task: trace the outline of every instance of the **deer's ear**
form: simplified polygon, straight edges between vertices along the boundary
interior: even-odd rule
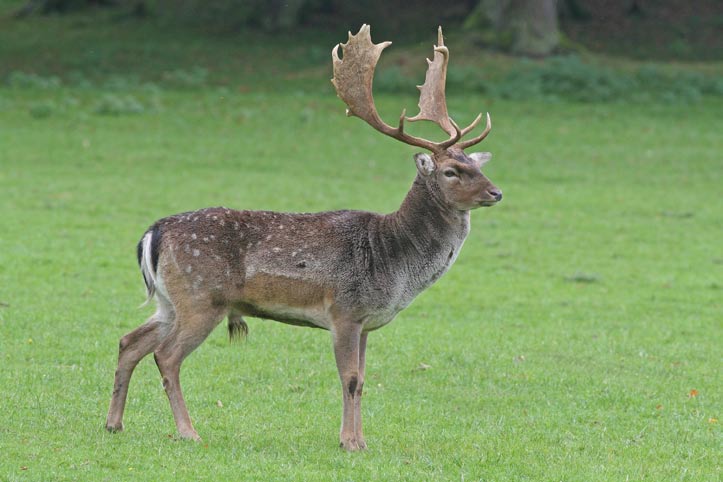
[[[491,160],[492,154],[489,152],[478,152],[474,153],[468,154],[468,157],[476,164],[477,168],[481,168],[485,164]]]
[[[424,176],[430,176],[434,171],[436,166],[432,158],[428,154],[424,153],[416,153],[414,157],[418,171]]]

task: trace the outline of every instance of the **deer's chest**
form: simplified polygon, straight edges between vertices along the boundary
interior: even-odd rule
[[[420,294],[442,277],[456,261],[465,239],[468,229],[468,224],[459,236],[451,237],[437,250],[426,258],[408,264],[394,275],[391,283],[383,289],[376,290],[384,301],[382,309],[369,318],[365,325],[365,329],[370,330],[379,328],[390,322],[398,313],[404,309]]]

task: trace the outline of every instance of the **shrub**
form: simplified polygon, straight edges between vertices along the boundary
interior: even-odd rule
[[[95,108],[95,113],[102,115],[109,115],[113,116],[129,114],[136,114],[144,112],[146,109],[142,103],[132,95],[127,95],[105,94]]]
[[[525,64],[511,71],[497,88],[497,93],[504,98],[528,98],[533,97],[556,98],[564,98],[584,102],[606,102],[618,99],[634,89],[634,81],[630,76],[623,73],[585,63],[577,56],[553,57],[542,64]]]
[[[397,66],[391,66],[377,72],[374,81],[374,88],[376,91],[390,93],[409,93],[413,88],[414,82],[411,78],[404,74],[401,68]]]
[[[61,79],[56,76],[48,76],[46,77],[30,73],[26,73],[18,71],[13,71],[8,75],[6,83],[10,86],[16,88],[30,88],[46,90],[56,89],[62,85]]]
[[[450,89],[454,89],[456,91],[468,91],[486,93],[489,89],[489,85],[484,77],[480,73],[479,68],[469,67],[455,67],[450,65],[448,68],[447,77],[447,84]]]
[[[56,109],[55,103],[49,100],[46,100],[33,103],[29,106],[29,113],[33,118],[40,119],[49,117],[53,114]]]
[[[89,89],[93,87],[93,82],[85,76],[83,72],[76,70],[74,70],[67,73],[64,77],[67,83],[68,84],[74,87],[82,89]]]
[[[715,77],[711,77],[695,72],[687,72],[675,74],[666,73],[652,66],[644,66],[633,72],[626,72],[583,62],[578,56],[567,56],[552,58],[538,65],[528,62],[522,63],[508,73],[502,81],[491,84],[490,91],[494,96],[511,99],[526,99],[539,98],[551,100],[558,99],[566,99],[580,102],[661,101],[671,103],[691,103],[699,101],[703,95],[723,95],[723,80]]]
[[[139,83],[137,76],[112,75],[106,79],[103,85],[106,90],[119,91],[126,91],[138,87]]]
[[[168,87],[189,89],[189,88],[193,89],[202,87],[207,85],[209,72],[206,68],[196,66],[188,70],[181,69],[165,72],[162,78],[162,83]]]

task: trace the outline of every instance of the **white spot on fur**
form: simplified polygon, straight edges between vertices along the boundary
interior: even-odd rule
[[[271,240],[273,236],[272,235],[268,235],[266,238],[266,242],[267,241]]]
[[[204,237],[203,240],[204,242],[208,242],[209,240],[209,238],[208,237]]]
[[[272,250],[272,251],[277,253],[281,251],[281,248],[275,247]]]
[[[292,257],[295,257],[297,254],[296,250],[295,252],[294,250],[291,254]]]
[[[200,286],[203,281],[203,277],[199,275],[198,275],[194,281],[192,286],[194,290],[198,290],[200,287]]]
[[[190,246],[189,244],[185,244],[184,247],[184,252],[189,253],[191,252]]]
[[[239,223],[237,222],[232,223],[234,224],[234,230],[238,230],[239,228]]]
[[[192,233],[191,236],[191,238],[195,240],[196,238],[197,240],[197,235],[194,233]]]
[[[222,218],[219,222],[220,225],[223,226],[225,225],[225,222]]]
[[[198,257],[200,255],[200,251],[197,249],[193,249],[193,255],[194,257]]]
[[[191,273],[193,269],[191,265],[187,265],[186,269],[184,270],[188,273]]]
[[[214,235],[210,235],[210,239],[213,240],[215,240],[215,236]]]

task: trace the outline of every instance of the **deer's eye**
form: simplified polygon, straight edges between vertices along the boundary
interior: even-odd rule
[[[458,177],[458,173],[453,169],[448,169],[444,171],[444,173],[445,177],[450,178],[454,177]]]

